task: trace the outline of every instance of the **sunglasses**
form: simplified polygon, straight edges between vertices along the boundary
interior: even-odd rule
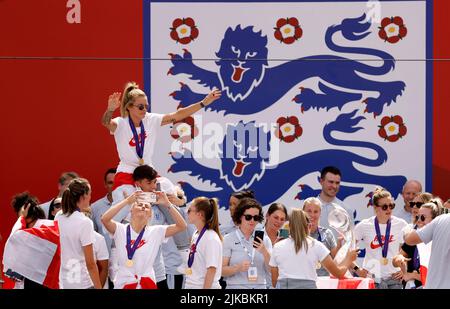
[[[383,211],[385,211],[389,208],[391,210],[393,210],[395,207],[395,203],[391,203],[393,204],[388,204],[376,206],[382,208]]]
[[[187,211],[188,214],[192,212],[196,212],[194,211],[196,210],[189,208]]]
[[[420,215],[418,215],[414,218],[416,218],[416,221],[420,221],[424,222],[426,219],[427,218],[423,215],[418,216]]]
[[[421,206],[425,204],[422,202],[411,202],[409,203],[411,208],[416,207],[420,209]]]
[[[58,204],[54,204],[53,207],[56,209],[60,209],[61,208],[61,204],[59,202]]]
[[[133,106],[138,108],[139,110],[144,111],[142,110],[146,110],[148,109],[148,105],[144,104],[139,104],[137,105],[133,104]]]
[[[249,214],[245,214],[243,215],[246,221],[250,221],[252,219],[257,222],[260,222],[262,218],[262,216],[260,215],[255,215],[253,216]]]

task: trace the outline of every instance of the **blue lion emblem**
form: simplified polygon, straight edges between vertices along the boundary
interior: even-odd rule
[[[326,149],[311,152],[278,164],[275,168],[268,168],[269,158],[268,154],[271,135],[252,122],[245,123],[241,121],[237,124],[229,126],[220,146],[221,152],[221,166],[217,168],[206,167],[194,159],[188,149],[183,153],[172,153],[172,158],[175,162],[168,170],[173,173],[186,172],[202,181],[209,181],[214,191],[202,191],[185,182],[180,182],[188,197],[204,196],[211,197],[218,197],[222,202],[222,206],[226,207],[230,194],[235,191],[250,188],[255,191],[257,198],[263,205],[267,205],[277,200],[301,178],[311,173],[318,173],[324,166],[333,165],[339,166],[343,174],[343,180],[347,183],[380,185],[388,189],[395,198],[401,193],[403,184],[407,181],[404,176],[381,176],[373,175],[359,171],[355,166],[360,165],[371,167],[381,166],[387,159],[387,153],[379,146],[370,142],[341,140],[333,137],[331,132],[353,133],[363,129],[357,126],[364,117],[356,116],[357,110],[353,112],[339,115],[334,121],[325,125],[323,129],[323,135],[326,141],[333,145],[363,148],[371,150],[377,154],[376,158],[370,159],[347,150],[333,149]],[[341,198],[362,192],[362,187],[357,187],[341,186]],[[304,186],[296,198],[303,199],[311,195],[317,195],[319,191],[315,190],[308,186]]]
[[[252,26],[243,28],[238,24],[234,30],[230,27],[226,31],[219,50],[216,54],[217,59],[218,72],[209,71],[194,64],[191,53],[185,49],[183,55],[171,54],[172,66],[168,73],[172,75],[185,74],[205,87],[222,89],[226,94],[207,108],[213,111],[222,111],[226,114],[248,115],[265,110],[276,102],[288,91],[306,79],[316,77],[320,79],[318,86],[322,93],[317,93],[311,89],[304,89],[292,99],[301,106],[301,110],[317,109],[338,107],[340,109],[347,103],[360,100],[366,104],[365,111],[379,116],[385,107],[395,102],[405,89],[405,83],[401,81],[384,82],[371,80],[365,76],[380,76],[385,75],[395,68],[395,60],[390,54],[376,49],[339,46],[333,40],[333,36],[340,34],[348,41],[359,41],[369,35],[370,22],[365,22],[365,14],[358,18],[344,19],[340,24],[331,26],[326,30],[325,41],[328,48],[335,52],[369,56],[379,59],[381,65],[369,65],[360,61],[334,55],[318,55],[301,58],[268,68],[267,58],[268,54],[267,37],[260,32],[254,32]],[[193,92],[188,85],[182,84],[181,89],[170,94],[184,107],[203,99],[206,94]],[[363,90],[379,93],[378,97],[363,98]],[[352,93],[332,88],[331,85],[340,89],[351,89]]]

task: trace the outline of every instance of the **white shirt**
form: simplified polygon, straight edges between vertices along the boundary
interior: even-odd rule
[[[96,261],[102,261],[109,260],[109,253],[105,239],[105,237],[97,232],[94,231],[94,241],[93,245],[94,253],[94,257]],[[104,289],[108,289],[109,285],[108,280],[106,280],[104,285],[103,287]]]
[[[49,209],[50,205],[53,200],[51,200],[49,201],[39,205],[44,212],[45,216],[45,218],[48,218],[49,213]]]
[[[104,238],[105,239],[108,250],[108,252],[111,252],[112,241],[106,229],[103,225],[101,221],[101,216],[111,207],[111,203],[108,199],[106,195],[104,197],[98,200],[91,205],[92,220],[94,224],[94,228],[96,232],[100,233]]]
[[[272,267],[278,267],[279,273],[278,279],[286,279],[284,278],[296,279],[311,280],[316,281],[317,279],[316,266],[318,262],[322,262],[331,252],[320,242],[309,237],[307,241],[308,243],[308,251],[303,246],[296,254],[294,240],[291,238],[284,239],[276,243],[273,248],[271,258],[269,264]]]
[[[439,216],[417,232],[421,240],[426,244],[432,241],[431,255],[428,267],[427,279],[425,286],[426,289],[450,289],[450,269],[449,265],[450,257],[450,214],[445,214]]]
[[[115,139],[117,151],[119,156],[120,162],[116,172],[133,173],[134,169],[139,166],[139,158],[136,152],[136,148],[132,130],[129,124],[129,117],[117,117],[111,120],[117,124],[116,129],[113,134]],[[144,163],[150,166],[153,166],[152,161],[152,157],[154,152],[157,135],[159,129],[164,115],[152,113],[147,113],[142,121],[145,129],[145,140],[143,157]],[[135,129],[140,137],[141,129],[140,127]]]
[[[127,238],[126,233],[128,224],[116,223],[116,229],[113,237],[117,250],[117,260],[119,268],[116,275],[114,288],[122,289],[125,284],[133,283],[137,281],[135,275],[139,281],[141,277],[150,277],[156,284],[155,274],[153,267],[154,262],[163,241],[164,242],[166,230],[168,226],[160,225],[150,226],[146,226],[143,236],[133,256],[133,266],[129,268],[126,264],[128,257],[126,248]],[[136,240],[139,234],[130,227],[131,235],[131,241]]]
[[[60,273],[59,277],[61,289],[84,289],[92,287],[93,283],[88,272],[84,254],[83,247],[94,243],[94,230],[92,221],[78,210],[68,216],[59,211],[54,220],[59,222],[58,223],[60,234],[61,260]]]
[[[207,268],[212,267],[216,268],[215,274],[211,288],[214,289],[220,289],[219,279],[220,279],[222,271],[222,251],[223,253],[222,243],[217,233],[213,230],[206,230],[199,242],[197,246],[193,263],[191,267],[192,271],[192,275],[186,275],[185,289],[203,289]],[[198,230],[193,236],[192,243],[195,244],[199,235]]]
[[[355,226],[354,234],[357,244],[361,241],[366,249],[366,253],[362,267],[374,275],[376,279],[386,279],[392,277],[390,276],[401,269],[399,268],[395,268],[392,264],[392,258],[399,253],[400,247],[404,241],[404,229],[407,225],[406,221],[391,215],[391,226],[389,243],[387,255],[388,260],[388,264],[384,266],[381,262],[382,256],[382,251],[387,224],[379,224],[382,241],[382,245],[379,244],[375,228],[375,216],[365,219]]]

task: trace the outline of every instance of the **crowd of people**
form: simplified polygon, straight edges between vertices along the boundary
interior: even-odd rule
[[[274,202],[264,211],[256,192],[246,190],[232,193],[228,202],[200,196],[185,196],[183,190],[168,179],[160,176],[152,162],[159,127],[182,120],[212,103],[220,97],[220,91],[214,89],[201,101],[166,115],[149,113],[146,94],[134,83],[128,83],[123,93],[114,93],[109,97],[107,109],[102,118],[102,123],[114,136],[120,160],[118,167],[108,169],[103,175],[107,196],[91,203],[91,187],[88,181],[74,172],[63,173],[58,182],[58,195],[47,203],[39,204],[37,198],[27,191],[14,196],[11,204],[18,218],[5,245],[3,271],[9,287],[30,289],[56,287],[45,274],[52,265],[58,267],[57,287],[64,289],[114,288],[119,289],[267,289],[317,288],[318,277],[327,276],[346,278],[350,276],[373,279],[378,289],[450,288],[450,270],[446,263],[450,256],[450,229],[449,200],[445,203],[438,197],[423,191],[420,182],[413,180],[406,181],[402,194],[405,204],[396,208],[394,197],[385,188],[375,188],[371,199],[374,215],[355,224],[352,214],[346,204],[337,198],[342,176],[338,167],[330,166],[324,167],[320,176],[321,191],[318,196],[305,199],[301,208]],[[347,240],[339,231],[330,227],[327,216],[335,210],[345,211],[357,245],[345,251],[342,260],[334,259]],[[23,257],[20,252],[33,252],[32,243],[23,239],[32,235],[53,235],[58,234],[57,250],[52,246],[41,248],[32,258],[41,259],[50,258],[50,263],[36,263],[34,268],[27,266],[27,256]],[[219,223],[219,203],[229,202],[229,222]],[[430,253],[426,274],[423,267],[426,251]],[[112,119],[113,112],[118,109],[121,116]],[[45,276],[36,275],[40,270]]]

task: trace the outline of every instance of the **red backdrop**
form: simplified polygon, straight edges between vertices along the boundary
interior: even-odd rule
[[[99,122],[105,109],[108,95],[122,88],[126,81],[135,80],[142,85],[143,77],[143,63],[137,60],[64,60],[18,60],[0,59],[0,92],[2,96],[3,116],[0,125],[1,138],[0,183],[0,233],[6,238],[15,219],[9,200],[16,193],[27,190],[37,195],[43,203],[57,194],[57,180],[61,172],[74,170],[92,183],[94,200],[105,194],[102,177],[107,168],[116,166],[118,161],[113,139]],[[139,58],[143,56],[142,35],[142,0],[113,1],[107,0],[97,0],[81,1],[81,24],[68,24],[66,20],[66,1],[42,0],[0,0],[0,57],[15,56],[30,56],[102,57]],[[433,192],[444,198],[450,197],[445,180],[450,178],[450,140],[448,136],[446,117],[449,111],[450,91],[448,80],[450,73],[450,62],[436,61],[434,65],[433,175]],[[434,4],[434,58],[450,58],[450,29],[446,15],[450,10],[450,1],[436,0]],[[0,241],[0,255],[4,246]]]

